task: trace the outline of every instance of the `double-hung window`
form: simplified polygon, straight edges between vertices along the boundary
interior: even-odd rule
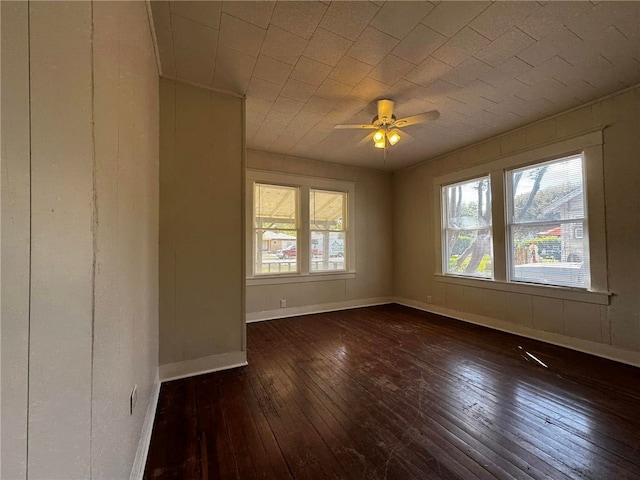
[[[326,179],[248,170],[247,175],[247,225],[251,234],[247,236],[247,277],[253,281],[282,283],[294,275],[299,281],[317,279],[325,275],[354,275],[354,234],[352,217],[353,213],[354,183]]]
[[[566,298],[566,289],[550,289],[545,287],[567,287],[583,291],[570,298],[590,299],[597,303],[607,301],[606,244],[604,213],[604,188],[601,131],[593,131],[533,149],[471,166],[467,169],[448,173],[434,179],[437,194],[436,202],[439,206],[438,255],[442,257],[442,263],[436,274],[443,282],[470,285],[479,280],[488,280],[495,284],[492,288]]]

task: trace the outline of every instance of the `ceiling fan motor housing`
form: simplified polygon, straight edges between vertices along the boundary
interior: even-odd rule
[[[377,127],[383,127],[390,126],[396,119],[395,115],[391,115],[390,117],[388,116],[379,117],[377,116],[373,117],[372,122],[373,125]]]

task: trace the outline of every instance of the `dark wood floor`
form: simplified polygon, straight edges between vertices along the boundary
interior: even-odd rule
[[[389,305],[250,324],[248,328],[248,367],[163,384],[144,478],[300,479],[461,478],[640,479],[640,370],[591,356],[394,305]]]

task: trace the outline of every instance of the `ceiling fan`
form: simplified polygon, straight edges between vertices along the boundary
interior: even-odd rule
[[[373,139],[374,147],[386,150],[388,146],[392,146],[398,143],[401,138],[412,139],[410,135],[403,131],[401,136],[399,129],[405,127],[438,119],[440,115],[437,110],[427,112],[403,118],[397,119],[393,113],[394,105],[394,101],[387,99],[381,99],[377,101],[378,115],[373,118],[371,124],[357,124],[335,125],[334,129],[374,129],[375,131],[365,137],[359,144],[362,145]]]

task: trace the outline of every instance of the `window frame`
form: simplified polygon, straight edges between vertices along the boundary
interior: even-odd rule
[[[309,267],[310,273],[330,273],[347,272],[347,258],[350,246],[348,243],[349,220],[348,209],[348,193],[343,191],[322,189],[314,187],[309,187],[309,199],[311,199],[311,192],[319,192],[339,194],[343,194],[342,211],[342,228],[339,230],[330,230],[313,228],[311,220],[309,223],[310,243],[311,255]],[[313,270],[313,264],[314,260],[313,255],[313,233],[316,232],[323,234],[338,233],[342,233],[343,237],[343,246],[344,252],[342,257],[343,259],[344,268],[333,270],[329,269],[323,270]],[[311,219],[311,204],[310,206],[309,214]],[[330,248],[327,254],[330,259]],[[323,247],[323,257],[325,252]]]
[[[524,150],[518,151],[437,176],[433,179],[435,228],[435,258],[444,259],[442,239],[441,194],[443,186],[482,176],[490,175],[492,192],[493,278],[463,277],[444,273],[444,260],[437,262],[434,274],[436,281],[441,283],[484,288],[607,305],[611,294],[608,290],[607,275],[603,158],[603,140],[602,127]],[[582,154],[584,175],[585,203],[589,207],[585,212],[584,226],[587,230],[591,280],[589,288],[568,287],[545,284],[537,284],[512,281],[508,277],[509,242],[507,224],[507,171],[572,156]]]
[[[257,236],[257,231],[276,230],[294,232],[296,239],[296,268],[295,272],[277,273],[270,275],[280,276],[288,274],[297,274],[300,270],[300,266],[299,257],[297,253],[301,229],[300,214],[300,188],[294,185],[274,184],[258,181],[252,182],[252,197],[253,199],[251,213],[251,222],[253,241],[255,243]],[[256,227],[255,216],[255,186],[262,185],[269,187],[282,187],[291,189],[295,191],[294,208],[295,217],[294,228],[290,229],[285,228],[271,229],[267,229],[263,227]],[[254,269],[257,264],[257,259],[258,245],[253,242],[252,253],[252,260],[251,269],[253,276],[258,277],[268,276],[270,274],[256,273]]]
[[[355,224],[354,220],[355,206],[355,184],[352,182],[261,170],[247,169],[246,173],[245,188],[246,231],[253,233],[245,238],[246,271],[245,273],[247,286],[270,284],[299,283],[304,282],[355,278]],[[297,219],[299,227],[297,241],[297,273],[263,274],[254,274],[255,253],[254,216],[254,183],[292,187],[298,188],[298,214]],[[344,270],[311,272],[311,240],[309,194],[311,189],[346,193],[346,224]]]
[[[583,228],[587,228],[588,233],[588,205],[586,192],[587,188],[587,181],[585,169],[585,158],[583,154],[579,153],[533,163],[524,166],[504,169],[505,183],[505,200],[506,204],[505,213],[505,228],[507,247],[507,281],[516,283],[520,283],[561,287],[566,285],[537,282],[533,279],[524,277],[520,278],[516,278],[515,273],[515,265],[513,256],[514,248],[511,232],[514,227],[521,226],[542,226],[550,224],[563,224],[582,223]],[[514,197],[513,186],[512,173],[517,171],[539,166],[553,164],[576,157],[580,157],[581,162],[583,183],[582,182],[583,194],[583,214],[582,218],[575,218],[559,220],[550,220],[527,222],[514,222],[514,203],[510,200]],[[585,269],[588,271],[589,279],[586,287],[568,286],[566,287],[589,290],[591,285],[590,258],[588,235],[586,239],[587,249],[587,255],[585,261]]]
[[[448,267],[450,255],[448,253],[448,232],[453,230],[458,231],[477,231],[482,229],[478,227],[472,228],[460,228],[456,229],[448,227],[449,213],[449,205],[445,198],[447,188],[482,180],[488,180],[489,184],[489,188],[492,196],[491,176],[489,174],[476,176],[459,181],[445,184],[440,186],[441,204],[441,227],[442,233],[441,237],[442,253],[442,266],[443,274],[451,276],[455,276],[467,278],[494,279],[493,266],[494,261],[493,240],[491,246],[492,270],[490,277],[477,274],[468,274],[448,271]],[[493,237],[493,211],[491,217],[491,221],[488,227],[492,239]],[[491,204],[493,200],[491,195]]]

